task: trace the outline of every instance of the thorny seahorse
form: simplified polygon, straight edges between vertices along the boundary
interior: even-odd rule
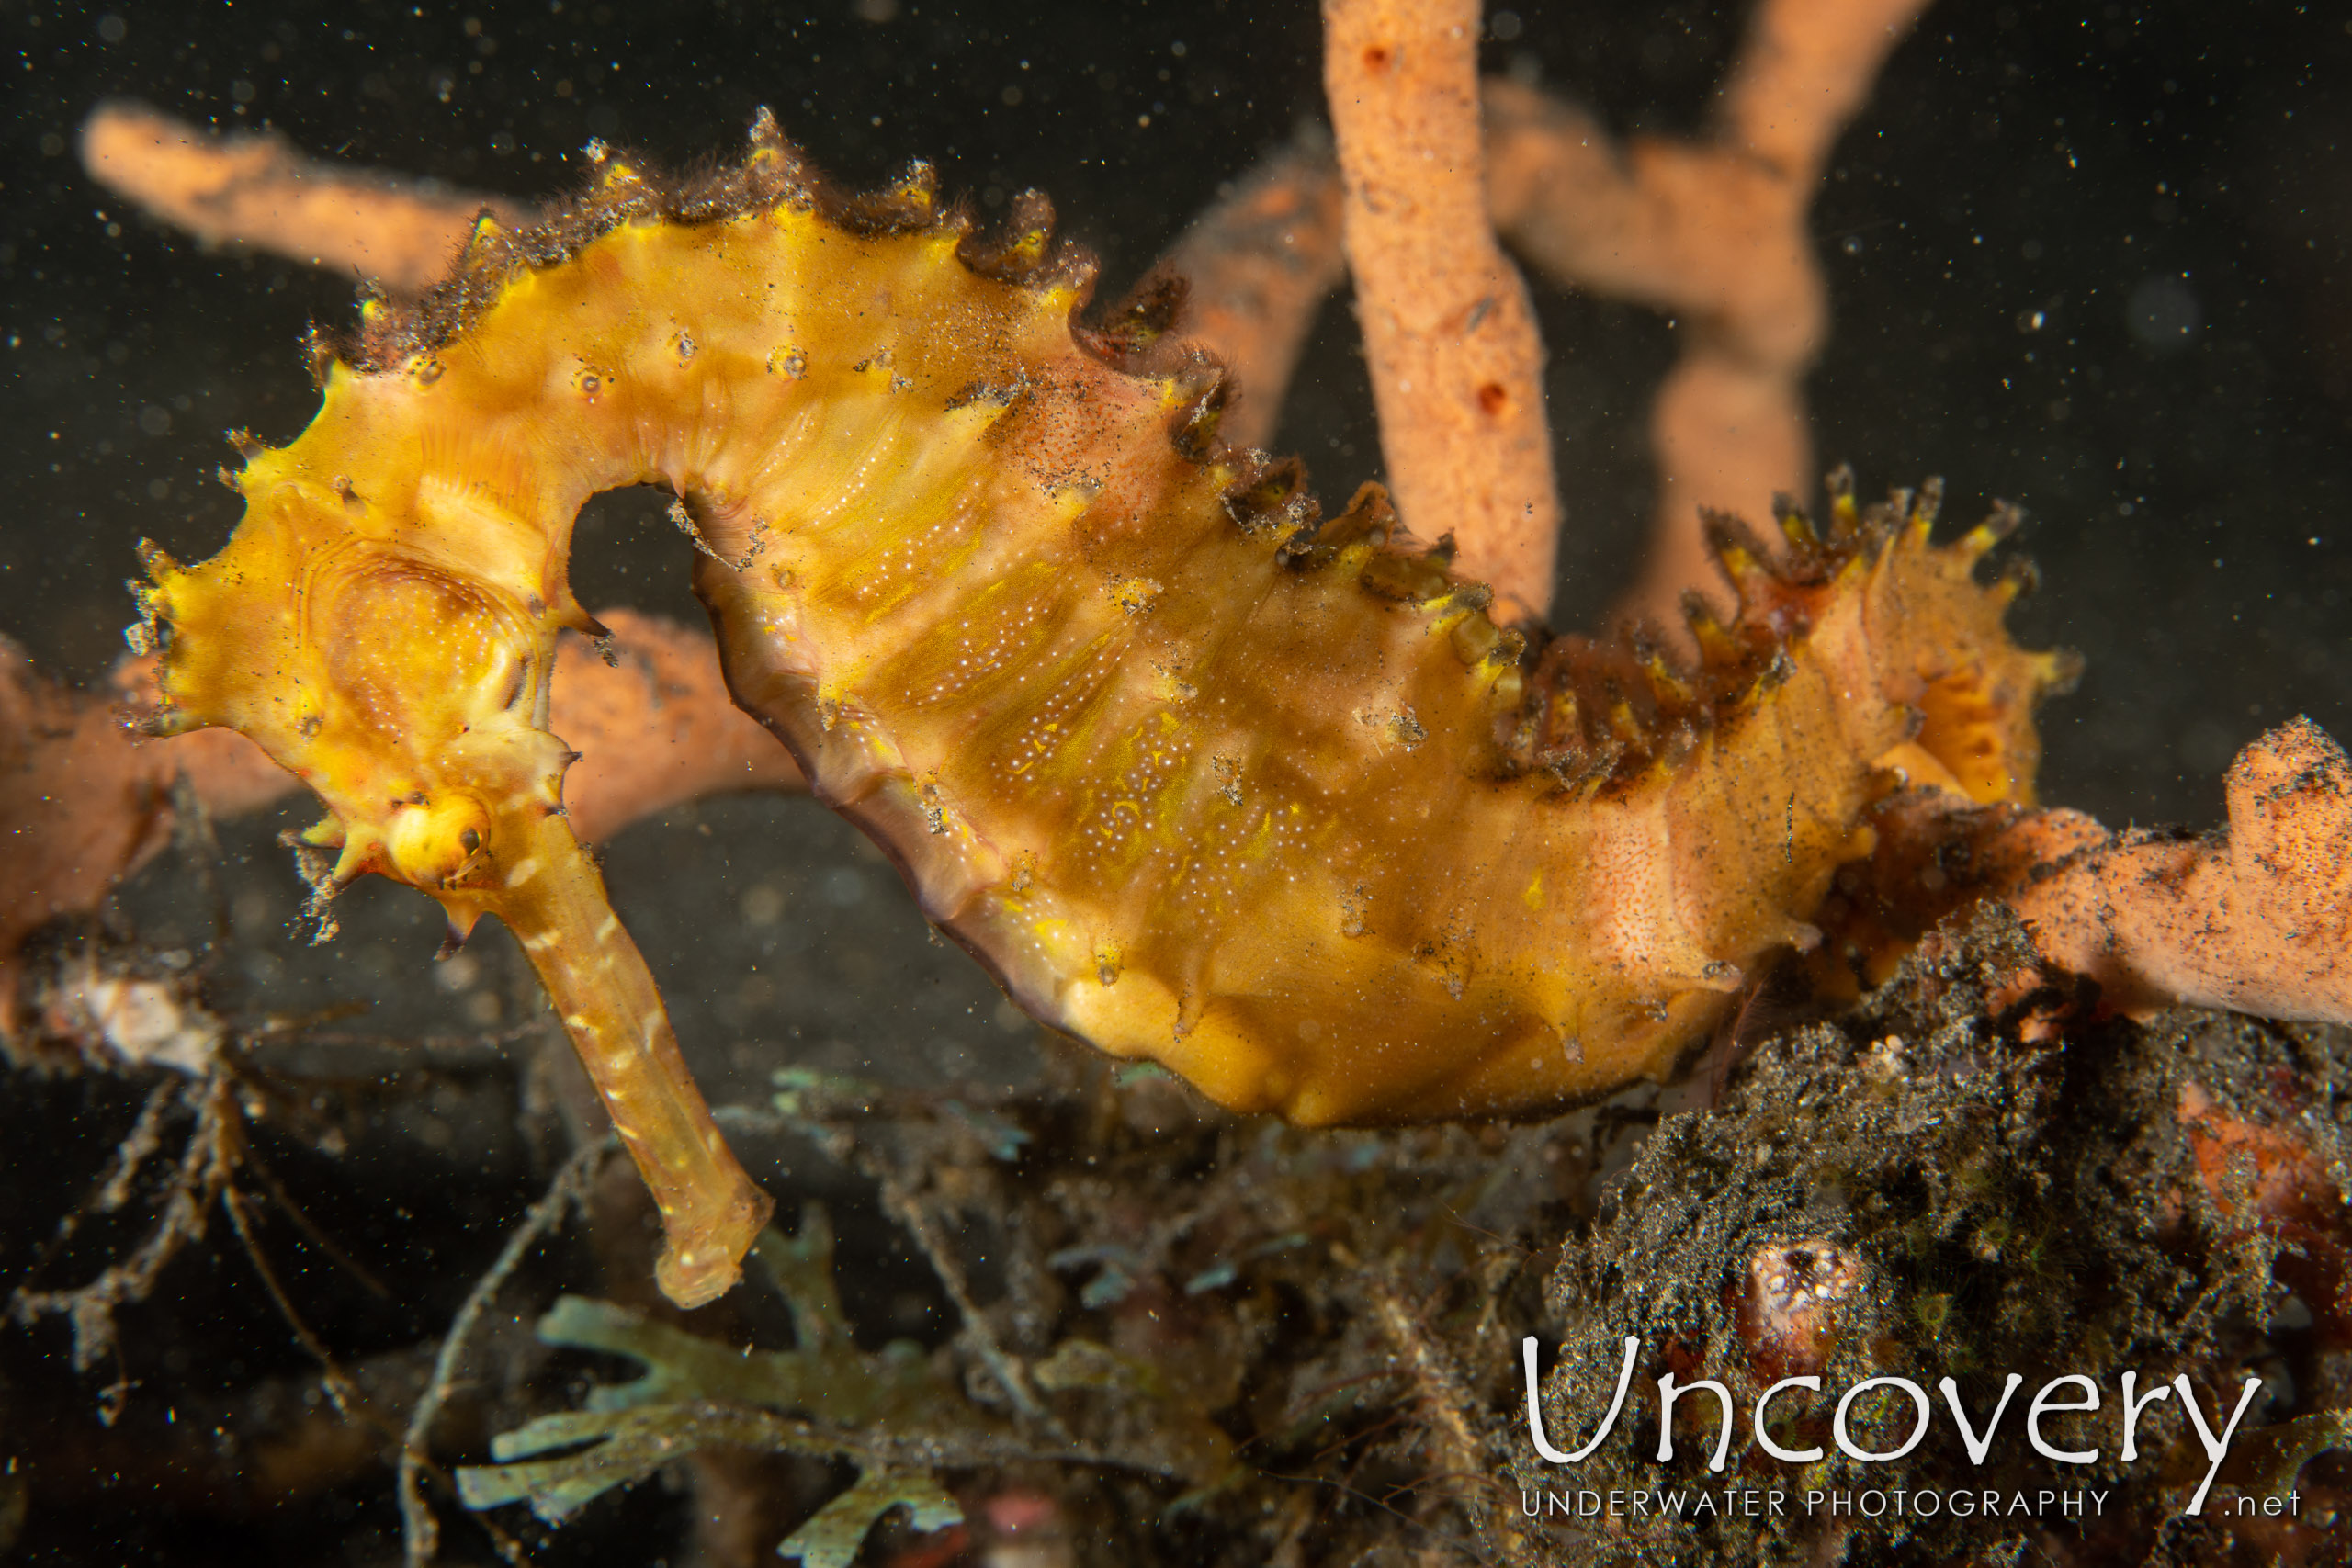
[[[1492,625],[1487,592],[1402,533],[1375,489],[1325,522],[1291,466],[1219,443],[1220,372],[1167,332],[1176,290],[1153,288],[1100,329],[1079,324],[1093,270],[1029,197],[994,244],[936,204],[926,167],[876,197],[828,197],[763,115],[744,164],[695,183],[663,184],[604,153],[595,188],[541,229],[510,234],[485,217],[454,275],[413,311],[368,303],[356,346],[318,352],[324,405],[290,446],[246,452],[243,519],[220,555],[186,569],[150,548],[141,628],[167,647],[160,729],[232,725],[314,786],[330,814],[311,834],[326,891],[372,870],[432,893],[459,935],[492,912],[527,952],[665,1217],[661,1288],[688,1305],[725,1291],[771,1205],[731,1157],[683,1063],[655,987],[560,805],[569,749],[545,728],[558,628],[596,629],[566,582],[571,525],[592,494],[649,481],[676,492],[734,695],[793,749],[818,794],[893,854],[921,902],[1035,1017],[1118,1055],[1156,1058],[1223,1104],[1314,1123],[1481,1115],[1552,1106],[1669,1070],[1774,950],[1814,941],[1807,920],[1839,865],[1869,852],[1865,810],[1901,774],[1960,785],[1980,801],[2027,796],[2036,753],[2030,710],[2062,664],[2013,648],[1999,624],[2016,582],[1973,580],[2001,523],[1931,546],[1931,497],[1863,513],[1840,489],[1824,537],[1792,512],[1780,561],[1726,525],[1718,547],[1743,596],[1732,625],[1692,611],[1700,663]]]

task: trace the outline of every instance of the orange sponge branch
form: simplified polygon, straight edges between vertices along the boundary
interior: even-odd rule
[[[1326,0],[1324,72],[1344,187],[1344,240],[1380,423],[1385,468],[1404,523],[1424,537],[1454,535],[1461,571],[1497,589],[1501,620],[1541,618],[1551,604],[1559,510],[1542,380],[1543,352],[1525,284],[1499,247],[1488,218],[1477,77],[1478,0]]]

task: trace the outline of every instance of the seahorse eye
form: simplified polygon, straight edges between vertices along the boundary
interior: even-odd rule
[[[384,840],[391,874],[426,891],[447,886],[471,869],[489,840],[490,819],[486,809],[469,795],[447,793],[398,807],[387,825]]]

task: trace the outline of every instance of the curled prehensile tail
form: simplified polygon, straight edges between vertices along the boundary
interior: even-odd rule
[[[339,852],[330,886],[372,869],[433,893],[461,931],[488,911],[523,940],[666,1217],[662,1288],[687,1303],[725,1290],[769,1205],[729,1156],[682,1064],[650,978],[561,815],[565,743],[545,729],[554,636],[590,624],[566,582],[571,522],[595,491],[652,481],[678,493],[736,698],[790,744],[819,794],[894,854],[930,917],[974,951],[1031,1013],[1117,1055],[1158,1058],[1223,1103],[1318,1123],[1538,1110],[1668,1071],[1774,950],[1812,940],[1808,919],[1839,865],[1869,850],[1865,811],[1901,776],[1941,782],[1985,802],[2030,795],[2033,699],[2062,676],[2062,660],[2011,647],[1999,621],[2017,583],[1973,581],[2001,525],[1932,547],[1932,493],[1864,513],[1840,488],[1824,536],[1792,513],[1778,564],[1728,525],[1717,547],[1744,599],[1733,624],[1692,612],[1699,665],[1491,624],[1487,592],[1402,533],[1376,490],[1325,523],[1295,468],[1218,442],[1219,371],[1166,333],[1177,292],[1154,290],[1098,330],[1075,325],[1091,265],[1052,241],[1043,198],[1023,197],[1008,237],[981,245],[961,214],[935,212],[927,169],[875,197],[826,200],[763,116],[746,163],[697,183],[662,186],[606,157],[597,188],[543,229],[509,235],[484,220],[456,274],[413,312],[369,306],[355,352],[322,357],[324,407],[288,448],[248,454],[245,517],[220,557],[190,569],[151,555],[143,635],[166,640],[164,728],[233,725],[315,786],[330,811],[312,840]]]

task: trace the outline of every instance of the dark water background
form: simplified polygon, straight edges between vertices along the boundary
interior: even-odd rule
[[[2088,676],[2045,716],[2044,797],[2120,821],[2217,821],[2222,768],[2258,731],[2300,711],[2352,738],[2352,25],[2332,6],[1947,5],[1899,50],[1838,154],[1813,219],[1829,266],[1836,334],[1812,384],[1820,453],[1854,463],[1869,489],[1941,472],[1963,521],[1996,494],[2023,503],[2046,587],[2016,615],[2026,641],[2083,649]],[[0,6],[8,81],[0,190],[0,627],[68,679],[95,680],[117,655],[141,534],[188,559],[218,548],[237,510],[211,476],[232,427],[289,440],[315,405],[297,344],[307,323],[348,321],[349,285],[273,259],[209,253],[136,217],[82,177],[74,137],[93,105],[118,95],[225,128],[275,126],[312,153],[528,197],[581,180],[582,143],[602,137],[670,165],[734,151],[759,104],[841,181],[873,182],[919,154],[987,213],[1034,185],[1102,259],[1114,298],[1228,180],[1319,111],[1316,17],[1306,4],[857,5],[285,4]],[[962,954],[933,942],[885,863],[805,800],[741,799],[674,811],[612,845],[606,873],[715,1099],[752,1098],[786,1061],[917,1078],[1026,1071],[1027,1031]],[[385,1034],[500,1025],[530,1005],[502,938],[465,963],[429,968],[439,920],[426,899],[380,885],[345,897],[343,937],[313,952],[288,927],[301,893],[272,833],[307,816],[224,829],[234,940],[214,954],[216,994],[228,1010],[373,1002],[365,1029]],[[1676,347],[1670,323],[1617,303],[1546,295],[1542,306],[1568,515],[1562,618],[1590,616],[1630,578],[1648,506],[1647,403]],[[1498,23],[1488,63],[1595,105],[1618,130],[1694,127],[1738,39],[1737,6],[1521,6]],[[1329,497],[1376,471],[1368,393],[1342,300],[1325,312],[1276,446],[1304,453]],[[685,550],[652,506],[627,497],[602,502],[582,536],[582,598],[693,615]],[[185,865],[167,859],[125,896],[120,918],[148,942],[205,952],[211,923]],[[381,1338],[430,1332],[481,1260],[394,1224],[385,1240],[447,1271]],[[458,1108],[429,1146],[451,1151],[444,1182],[493,1181],[490,1212],[511,1214],[534,1189],[509,1163],[494,1178]]]

